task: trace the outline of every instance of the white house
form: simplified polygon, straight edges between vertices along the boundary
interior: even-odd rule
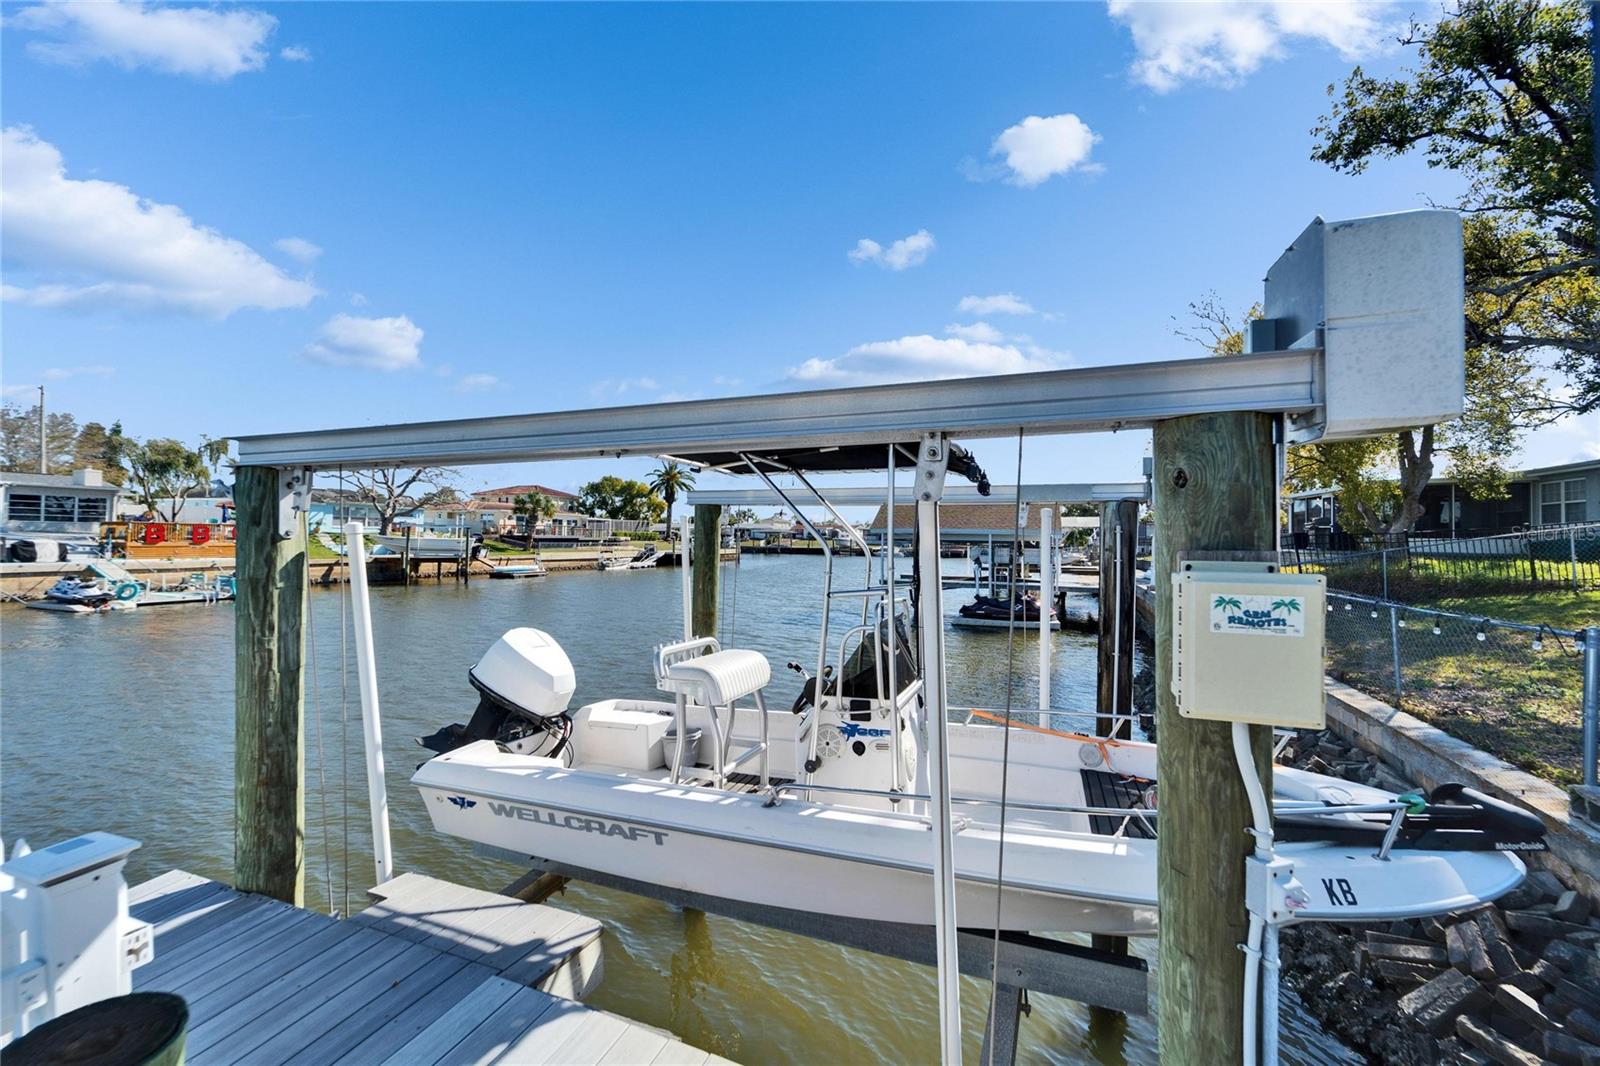
[[[101,523],[113,520],[121,489],[105,482],[99,469],[82,469],[67,475],[57,475],[0,471],[0,535],[8,539],[22,538],[32,534],[78,539],[99,537]]]

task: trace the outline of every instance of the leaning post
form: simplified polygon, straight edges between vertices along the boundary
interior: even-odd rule
[[[1159,953],[1159,1051],[1163,1063],[1234,1063],[1243,1061],[1242,1013],[1247,919],[1244,896],[1245,857],[1252,851],[1250,806],[1233,761],[1229,723],[1180,717],[1171,688],[1173,603],[1172,578],[1181,553],[1214,550],[1270,551],[1276,547],[1277,470],[1272,417],[1264,414],[1231,413],[1186,416],[1157,423],[1154,429],[1154,477],[1156,628],[1156,688],[1160,809],[1158,861]],[[1252,747],[1263,778],[1270,773],[1270,728],[1251,727]]]
[[[717,632],[717,614],[720,585],[720,523],[722,506],[713,504],[695,504],[694,508],[692,544],[692,616],[694,637],[715,637]]]
[[[235,886],[242,891],[261,893],[299,906],[304,901],[304,754],[303,737],[305,642],[303,623],[307,605],[308,559],[305,511],[289,507],[288,499],[307,488],[308,473],[268,467],[240,466],[236,476],[235,735]]]

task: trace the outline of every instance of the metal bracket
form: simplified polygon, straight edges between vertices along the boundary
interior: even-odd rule
[[[943,496],[949,455],[948,440],[942,433],[925,433],[918,447],[915,488],[917,500],[927,502],[938,502]]]
[[[279,467],[278,472],[278,504],[275,534],[279,540],[293,539],[299,532],[298,516],[310,513],[312,473],[310,467]]]

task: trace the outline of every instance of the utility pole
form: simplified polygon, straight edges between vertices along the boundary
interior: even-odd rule
[[[44,385],[39,385],[38,418],[39,448],[40,452],[38,473],[43,474],[49,474],[48,463],[47,430],[45,404],[45,389]]]
[[[1229,723],[1180,717],[1172,689],[1173,575],[1182,552],[1229,550],[1268,551],[1277,547],[1277,469],[1272,416],[1252,412],[1184,416],[1155,424],[1153,507],[1156,522],[1153,572],[1156,594],[1156,685],[1160,803],[1158,863],[1160,1059],[1172,1063],[1236,1063],[1243,1060],[1242,1016],[1245,958],[1239,947],[1247,935],[1244,881],[1245,860],[1252,850],[1250,805],[1234,764]],[[1264,778],[1270,781],[1270,728],[1251,727],[1252,749]]]

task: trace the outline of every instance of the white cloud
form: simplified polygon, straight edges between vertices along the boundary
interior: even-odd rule
[[[57,381],[82,376],[105,376],[115,373],[114,367],[102,365],[90,365],[86,366],[62,367],[48,368],[41,373],[41,378],[46,381]]]
[[[993,314],[1030,315],[1035,313],[1035,309],[1025,300],[1013,293],[1007,293],[984,296],[971,295],[962,298],[957,307],[958,311],[975,315],[979,317]]]
[[[1001,343],[1006,339],[1005,334],[987,322],[981,321],[969,324],[952,324],[945,327],[946,334],[961,338],[965,340],[983,343]]]
[[[604,379],[597,382],[590,389],[591,396],[597,399],[620,397],[628,393],[641,391],[652,392],[661,388],[660,382],[650,376],[639,376],[616,379]]]
[[[403,370],[420,366],[420,345],[425,333],[407,317],[365,318],[341,313],[335,315],[323,326],[318,339],[304,350],[305,356],[315,362],[340,366],[354,366],[387,371]]]
[[[290,236],[274,241],[274,247],[293,258],[303,263],[309,263],[321,256],[323,249],[314,243],[303,238]]]
[[[0,135],[0,156],[5,180],[0,186],[0,227],[5,233],[7,259],[34,277],[33,286],[0,285],[0,296],[9,301],[41,307],[67,308],[111,306],[170,309],[221,318],[243,308],[277,309],[306,306],[319,292],[309,282],[288,276],[243,243],[194,222],[178,207],[142,199],[127,187],[106,181],[68,179],[60,151],[25,127],[8,127]]]
[[[219,80],[263,68],[269,55],[264,45],[278,23],[271,15],[243,8],[156,7],[134,0],[123,2],[52,2],[26,8],[5,21],[9,28],[38,33],[44,38],[29,43],[28,52],[48,62],[76,66],[104,60],[128,69],[147,67],[163,72]]]
[[[788,380],[809,385],[861,385],[1028,372],[1058,368],[1066,357],[1033,345],[1000,344],[975,342],[959,337],[935,337],[924,334],[858,345],[837,358],[807,360],[787,373]]]
[[[362,307],[367,305],[368,299],[364,293],[358,292],[352,292],[349,297],[349,301],[352,306]]]
[[[936,246],[934,236],[924,228],[915,233],[895,241],[886,248],[875,241],[867,238],[860,239],[855,248],[847,253],[849,259],[854,263],[874,262],[887,269],[898,271],[923,264]]]
[[[500,380],[497,376],[486,373],[470,373],[462,376],[453,388],[453,391],[460,393],[491,390],[499,386]]]
[[[1023,187],[1036,187],[1052,177],[1078,169],[1095,169],[1088,161],[1093,147],[1101,139],[1076,114],[1064,113],[1049,117],[1029,116],[1000,134],[991,145],[990,156],[1001,156],[1010,173],[1007,182]]]
[[[1108,13],[1130,29],[1137,55],[1131,70],[1136,79],[1158,92],[1169,92],[1188,80],[1227,86],[1237,85],[1266,61],[1285,57],[1289,41],[1299,39],[1333,47],[1348,61],[1381,48],[1392,5],[1358,0],[1227,0],[1211,3],[1109,0]]]
[[[282,59],[293,62],[311,62],[312,56],[310,49],[302,45],[293,45],[282,48],[279,54]]]

